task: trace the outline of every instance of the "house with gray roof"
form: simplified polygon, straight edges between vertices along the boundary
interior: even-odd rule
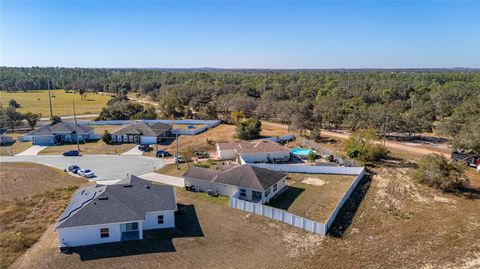
[[[74,122],[59,122],[53,125],[49,124],[35,130],[33,130],[26,134],[22,139],[24,141],[32,141],[32,145],[50,145],[66,143],[76,143],[78,137],[78,141],[82,143],[89,140],[97,139],[97,136],[94,132],[94,128],[84,125],[75,124]]]
[[[220,195],[229,197],[234,196],[241,199],[258,203],[266,203],[274,196],[279,193],[282,189],[286,187],[286,180],[287,174],[282,173],[275,171],[246,164],[242,165],[221,167],[219,170],[197,167],[192,167],[183,174],[186,186],[193,186],[197,187],[202,191],[213,191]]]
[[[156,144],[161,141],[167,137],[171,136],[171,132],[172,128],[170,125],[158,122],[159,123],[148,124],[150,123],[133,123],[118,130],[112,133],[112,142],[121,143],[149,144]]]
[[[285,162],[290,160],[290,151],[281,145],[273,141],[261,139],[260,140],[225,143],[218,143],[216,146],[219,159],[226,160],[238,160],[239,163],[243,164],[248,163],[277,162]]]
[[[143,239],[143,230],[170,228],[175,226],[174,214],[177,209],[175,189],[171,186],[156,184],[131,175],[129,183],[114,185],[97,185],[80,188],[74,195],[70,203],[58,219],[55,228],[58,234],[60,246],[77,246]]]

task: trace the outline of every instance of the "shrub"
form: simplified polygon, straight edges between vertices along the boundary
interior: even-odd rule
[[[350,137],[345,144],[345,150],[347,151],[347,155],[351,158],[359,159],[359,160],[367,162],[375,162],[388,157],[389,151],[384,147],[375,143],[375,136],[374,131],[370,129],[364,130],[359,130],[353,133]]]
[[[469,184],[468,179],[463,175],[466,168],[465,164],[459,162],[451,163],[448,162],[447,158],[441,155],[432,153],[434,154],[429,154],[422,157],[414,174],[414,178],[419,182],[446,192],[451,192],[460,190]]]
[[[238,123],[236,130],[236,134],[238,138],[245,140],[255,139],[260,137],[261,127],[261,123],[258,119],[254,118],[248,118],[248,119],[242,122]]]
[[[206,168],[210,168],[210,163],[208,162],[203,162],[199,163],[194,163],[193,166],[197,167]]]
[[[103,133],[101,138],[104,143],[109,144],[112,142],[112,135],[106,130],[105,129],[104,133]]]
[[[62,121],[62,119],[58,116],[55,115],[51,117],[50,122],[51,120],[51,125],[53,125]]]
[[[307,160],[310,162],[314,162],[316,157],[316,154],[312,151],[310,151],[307,155]]]
[[[321,139],[321,130],[318,128],[314,128],[310,133],[310,139],[312,139],[317,142],[319,142]]]

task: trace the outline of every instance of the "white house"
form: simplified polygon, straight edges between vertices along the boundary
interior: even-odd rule
[[[237,159],[241,164],[248,163],[271,162],[284,162],[290,160],[290,151],[278,143],[271,141],[262,139],[262,140],[236,142],[230,143],[218,143],[216,146],[219,159],[226,160],[232,160]]]
[[[170,136],[172,130],[171,126],[163,123],[157,123],[152,124],[142,123],[133,123],[118,130],[112,133],[112,142],[123,143],[150,144],[156,144],[165,138]]]
[[[79,246],[115,242],[127,240],[136,240],[143,239],[143,231],[152,229],[171,228],[175,226],[174,214],[177,209],[175,190],[172,186],[155,184],[131,175],[130,183],[115,185],[96,185],[79,189],[68,206],[59,218],[56,225],[60,246]]]
[[[76,143],[78,138],[78,141],[83,143],[88,140],[97,139],[94,129],[88,126],[75,124],[74,122],[59,122],[52,125],[47,125],[35,130],[31,131],[24,136],[23,137],[22,141],[32,141],[32,145],[51,145],[63,143]]]
[[[238,198],[258,203],[266,203],[286,186],[286,180],[287,174],[267,169],[244,164],[239,166],[226,166],[219,170],[197,167],[191,167],[183,176],[186,186],[194,186],[199,188],[203,191],[211,190],[223,196],[230,196],[238,195]]]

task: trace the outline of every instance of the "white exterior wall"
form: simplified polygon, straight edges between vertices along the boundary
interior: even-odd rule
[[[284,188],[286,187],[286,180],[287,176],[286,176],[280,180],[276,183],[277,185],[277,191],[275,192],[273,192],[273,187],[274,186],[270,187],[270,194],[264,198],[263,203],[270,201],[268,200],[270,199],[278,193]]]
[[[157,142],[157,137],[147,136],[140,136],[140,143],[143,144],[156,144]]]
[[[216,146],[217,150],[217,154],[219,159],[224,160],[233,160],[237,158],[237,154],[235,150],[220,150],[219,146],[218,145]]]
[[[161,211],[157,212],[150,212],[146,213],[145,220],[143,224],[143,229],[146,230],[162,228],[171,228],[175,226],[175,220],[174,211]],[[164,223],[162,224],[158,224],[158,215],[163,215],[164,217]]]
[[[60,244],[64,243],[70,246],[76,246],[97,244],[121,241],[122,230],[121,232],[121,225],[118,223],[112,223],[110,224],[106,224],[86,226],[73,227],[65,228],[57,228],[58,236]],[[100,228],[109,228],[109,237],[103,238],[100,237]]]
[[[267,162],[268,161],[268,157],[270,157],[270,160],[277,159],[286,159],[290,158],[290,152],[285,151],[287,152],[278,152],[264,153],[266,152],[258,153],[248,153],[242,154],[240,155],[243,160],[247,163],[263,162]]]

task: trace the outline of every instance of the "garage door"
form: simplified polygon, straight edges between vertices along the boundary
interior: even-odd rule
[[[51,145],[52,143],[52,138],[50,137],[34,137],[32,142],[34,142],[31,144],[36,145]]]
[[[140,139],[140,143],[143,144],[156,144],[157,140],[157,138],[155,137],[149,137],[141,136]]]

